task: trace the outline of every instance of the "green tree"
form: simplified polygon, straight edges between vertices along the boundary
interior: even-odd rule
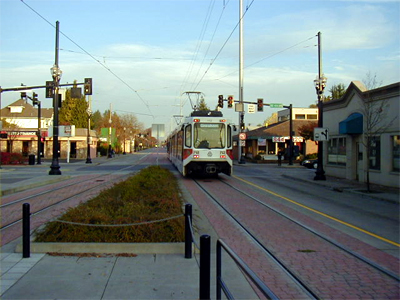
[[[76,128],[87,128],[88,122],[88,116],[87,112],[88,104],[85,99],[84,95],[80,98],[71,98],[71,89],[67,89],[65,99],[62,103],[59,113],[59,125],[75,125]]]
[[[337,99],[339,99],[345,94],[346,90],[345,85],[342,83],[340,83],[336,85],[333,85],[329,91],[332,94],[328,96],[327,96],[324,101],[329,101]]]
[[[210,109],[205,102],[204,98],[202,96],[201,99],[199,101],[198,110],[205,111],[211,110]]]

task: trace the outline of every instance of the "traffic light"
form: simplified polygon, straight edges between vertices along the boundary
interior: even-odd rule
[[[258,98],[257,101],[257,110],[258,112],[262,112],[263,110],[263,105],[264,107],[263,102],[263,98]]]
[[[20,93],[21,95],[21,99],[26,99],[27,97],[26,92],[22,92]]]
[[[39,95],[33,92],[32,101],[33,106],[38,105],[39,103],[38,96]]]
[[[230,95],[228,97],[228,108],[232,108],[233,106],[233,101],[234,103],[233,97],[234,96]]]
[[[87,95],[92,95],[92,78],[85,78],[84,81],[84,94]]]
[[[242,113],[240,116],[240,129],[243,131],[245,129],[244,116]]]
[[[52,81],[46,81],[46,98],[53,98],[54,96],[54,92],[53,88],[54,82]]]
[[[219,95],[218,98],[218,106],[221,108],[223,108],[223,95]]]

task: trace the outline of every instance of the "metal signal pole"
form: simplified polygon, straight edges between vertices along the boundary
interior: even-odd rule
[[[240,5],[239,12],[239,66],[239,102],[241,107],[243,107],[243,0],[240,0],[239,5]],[[238,163],[241,164],[245,163],[244,158],[243,160],[242,153],[241,141],[242,140],[238,139]],[[242,132],[242,122],[244,125],[244,111],[240,111],[239,114],[239,133]]]

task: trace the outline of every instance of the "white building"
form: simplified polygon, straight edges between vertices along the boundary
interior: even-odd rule
[[[342,98],[323,103],[323,127],[329,130],[329,141],[325,143],[323,156],[324,169],[327,175],[366,182],[367,173],[369,168],[370,183],[394,187],[399,187],[400,161],[400,124],[399,113],[400,91],[400,82],[368,91],[362,83],[353,80]],[[366,153],[369,144],[369,159]],[[371,126],[375,119],[377,124]],[[371,143],[367,144],[368,136]]]

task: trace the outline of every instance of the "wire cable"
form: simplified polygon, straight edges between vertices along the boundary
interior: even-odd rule
[[[98,63],[104,68],[108,71],[121,82],[137,95],[137,96],[145,105],[151,114],[152,115],[153,115],[149,107],[149,106],[148,102],[143,99],[138,92],[138,91],[133,88],[124,80],[99,60],[97,59],[91,54],[60,30],[60,33],[66,38],[94,60]],[[23,0],[20,0],[20,1],[51,26],[54,28],[56,27],[38,12],[30,6]]]
[[[224,48],[232,36],[236,29],[239,25],[241,21],[244,17],[252,5],[254,1],[255,0],[252,0],[250,4],[247,7],[240,19],[237,23],[232,31],[220,49],[213,60],[211,62],[209,66],[197,84],[196,87],[197,88],[204,78],[205,76],[216,60],[221,53]]]

